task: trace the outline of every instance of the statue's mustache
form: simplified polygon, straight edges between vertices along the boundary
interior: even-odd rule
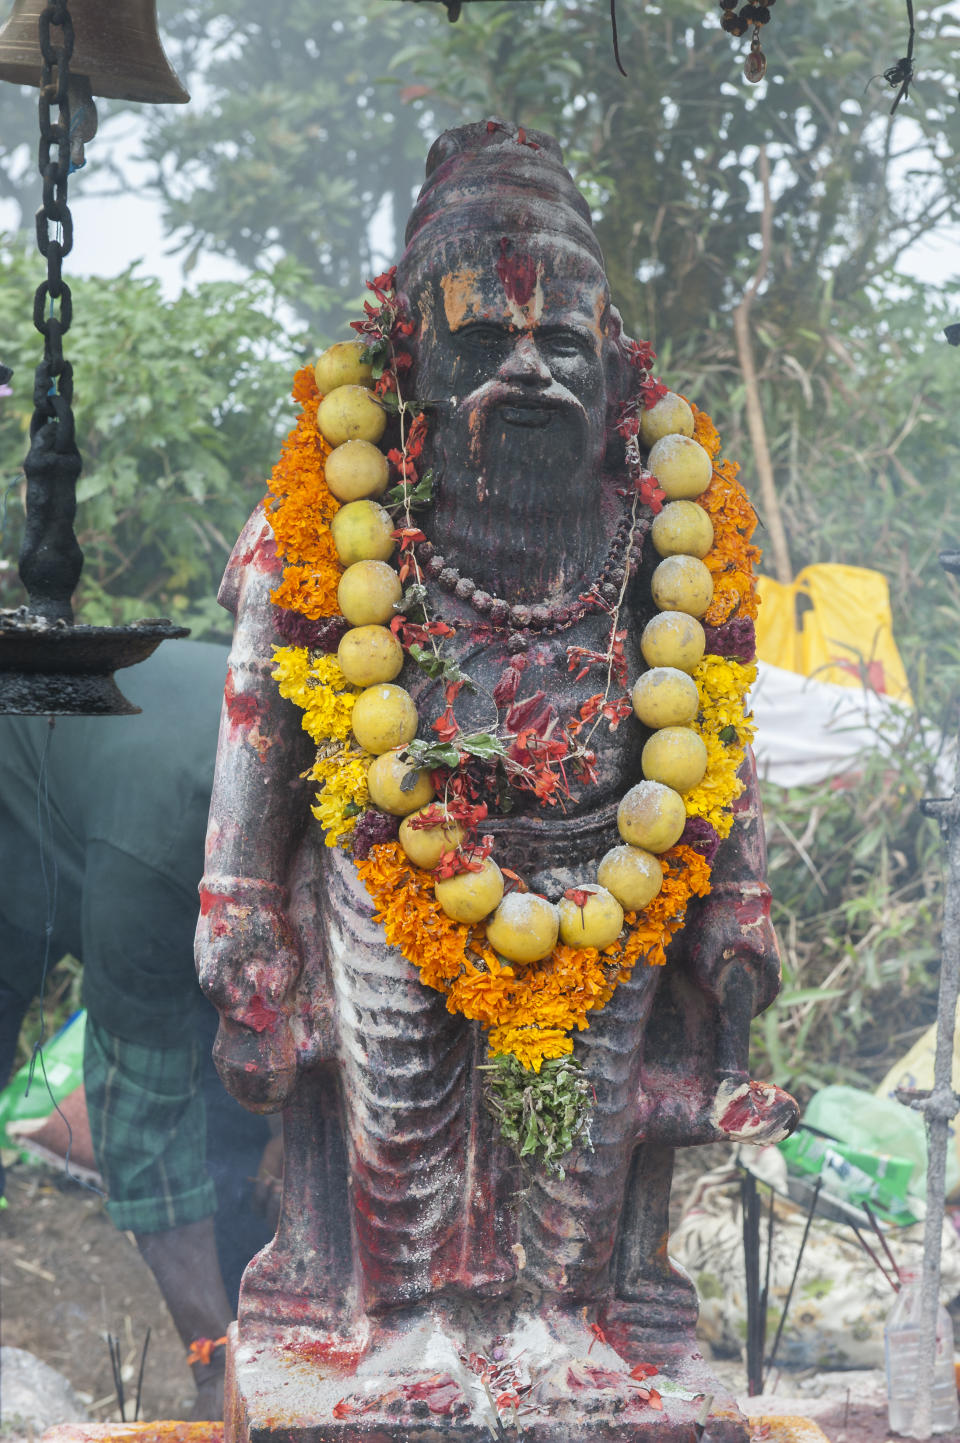
[[[455,403],[455,409],[465,413],[470,417],[470,430],[475,435],[489,423],[492,413],[499,410],[522,412],[543,416],[548,424],[551,415],[558,415],[584,426],[589,424],[587,412],[576,395],[554,380],[545,386],[519,385],[493,377]]]

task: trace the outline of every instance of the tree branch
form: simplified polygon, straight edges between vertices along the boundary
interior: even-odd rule
[[[786,534],[777,493],[760,398],[750,323],[750,310],[757,293],[766,276],[771,258],[773,205],[770,190],[770,167],[766,148],[762,145],[759,152],[759,170],[763,196],[761,219],[761,253],[755,274],[745,289],[742,299],[731,313],[738,357],[745,386],[747,423],[773,555],[777,578],[784,586],[791,583],[793,576]]]

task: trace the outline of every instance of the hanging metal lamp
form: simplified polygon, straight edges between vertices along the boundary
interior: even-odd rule
[[[144,101],[185,101],[189,98],[170,67],[159,43],[154,0],[134,0],[128,5],[109,0],[54,0],[47,4],[21,0],[0,33],[0,79],[39,86],[39,169],[43,184],[42,205],[36,216],[37,243],[48,271],[34,296],[33,319],[45,347],[35,375],[29,450],[22,467],[26,478],[26,515],[18,569],[28,597],[27,605],[0,613],[0,714],[117,715],[139,711],[121,695],[112,673],[147,658],[164,639],[187,636],[187,630],[165,619],[148,619],[117,628],[75,624],[71,599],[82,569],[83,556],[74,531],[76,484],[83,465],[74,434],[72,365],[63,355],[62,341],[72,322],[72,293],[62,274],[62,260],[72,249],[73,225],[67,202],[68,174],[83,164],[83,143],[97,131],[93,94]]]

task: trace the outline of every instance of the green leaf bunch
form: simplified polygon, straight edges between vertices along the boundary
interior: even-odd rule
[[[517,1155],[561,1177],[565,1175],[563,1160],[577,1143],[590,1147],[589,1126],[592,1090],[580,1064],[571,1057],[544,1060],[538,1073],[525,1069],[514,1055],[499,1054],[483,1066],[485,1103],[498,1124],[501,1136]]]

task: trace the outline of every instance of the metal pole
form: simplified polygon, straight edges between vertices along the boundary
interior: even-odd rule
[[[932,1436],[932,1401],[936,1360],[936,1336],[939,1305],[942,1231],[945,1205],[945,1172],[950,1123],[960,1109],[960,1100],[951,1085],[957,999],[960,992],[960,761],[959,757],[952,798],[923,801],[923,813],[938,820],[948,842],[948,868],[944,910],[933,1089],[929,1092],[904,1093],[901,1099],[925,1115],[928,1145],[926,1210],[921,1288],[921,1330],[917,1400],[910,1433],[921,1440]],[[941,554],[940,561],[948,571],[960,571],[960,556],[954,552]]]

